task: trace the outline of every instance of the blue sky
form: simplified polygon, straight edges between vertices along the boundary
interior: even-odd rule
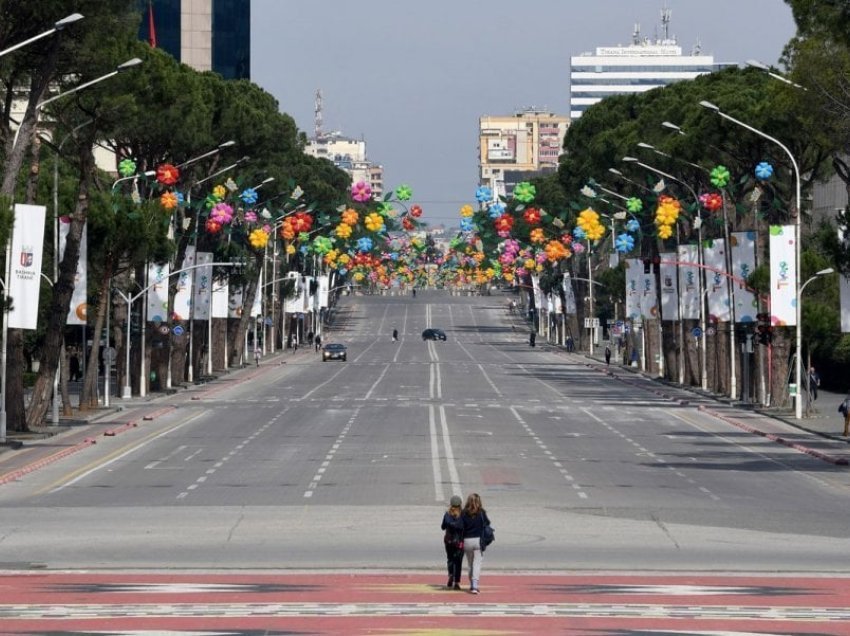
[[[324,131],[337,130],[350,137],[365,138],[370,161],[384,165],[386,189],[405,183],[413,187],[414,199],[425,209],[424,221],[456,224],[460,205],[473,202],[477,181],[477,125],[481,115],[506,115],[533,105],[560,114],[569,114],[569,57],[602,46],[628,44],[636,22],[645,37],[660,35],[660,14],[664,0],[469,0],[414,2],[401,0],[252,0],[252,80],[279,99],[281,110],[293,116],[299,128],[312,137],[314,126],[314,96],[322,88]],[[775,64],[795,30],[789,7],[781,0],[665,0],[672,17],[670,30],[686,53],[699,41],[703,54],[713,54],[716,62],[743,63],[750,58]]]

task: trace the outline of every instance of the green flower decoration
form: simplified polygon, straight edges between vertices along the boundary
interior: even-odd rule
[[[395,194],[399,201],[405,201],[410,200],[412,196],[412,192],[411,188],[407,185],[401,185],[396,188]]]
[[[128,177],[134,175],[137,167],[135,162],[131,159],[128,158],[121,161],[118,166],[118,170],[122,177]]]
[[[394,208],[392,204],[388,202],[382,202],[377,206],[377,211],[380,215],[385,217],[387,216],[391,216],[394,211]]]
[[[710,176],[711,183],[718,188],[723,188],[728,184],[731,177],[729,170],[720,164],[711,171]]]
[[[636,197],[630,197],[626,202],[626,206],[629,212],[634,213],[641,213],[643,206],[642,201]]]
[[[297,239],[298,241],[303,243],[309,241],[309,233],[307,232],[302,232],[297,235]]]
[[[220,202],[220,199],[212,194],[209,194],[206,198],[204,204],[207,209],[211,209],[215,205]]]
[[[517,184],[513,192],[514,198],[523,203],[529,203],[534,200],[536,193],[536,187],[527,182],[522,182]]]
[[[327,237],[318,236],[314,239],[312,246],[314,251],[322,255],[326,254],[331,250],[333,246],[331,240]]]

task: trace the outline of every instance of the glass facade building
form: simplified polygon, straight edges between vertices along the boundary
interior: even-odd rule
[[[137,0],[141,17],[139,35],[140,39],[151,42],[151,21],[155,36],[156,46],[166,51],[178,60],[201,71],[212,70],[226,79],[250,79],[250,0]]]

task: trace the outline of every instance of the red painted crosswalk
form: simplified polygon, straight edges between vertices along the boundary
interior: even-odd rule
[[[9,635],[120,634],[372,634],[418,636],[480,636],[550,634],[609,636],[734,635],[850,635],[850,579],[841,577],[659,575],[620,575],[488,574],[482,581],[482,595],[445,589],[440,573],[211,574],[43,572],[0,572],[0,633]]]

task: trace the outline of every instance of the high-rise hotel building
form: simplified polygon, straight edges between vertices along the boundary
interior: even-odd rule
[[[666,37],[653,41],[641,37],[639,25],[635,27],[632,44],[626,45],[596,47],[595,54],[585,53],[571,57],[570,78],[571,89],[570,102],[570,115],[572,119],[579,118],[586,109],[608,96],[643,92],[682,80],[688,80],[719,69],[712,55],[701,55],[698,47],[689,55],[684,55],[675,38],[671,38],[666,34],[669,21],[669,12],[661,12]]]

